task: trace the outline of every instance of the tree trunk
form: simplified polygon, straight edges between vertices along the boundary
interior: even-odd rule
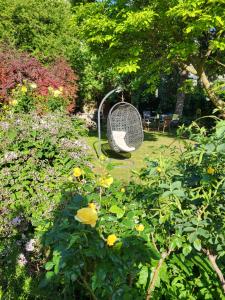
[[[181,72],[180,73],[180,79],[178,91],[177,96],[176,106],[175,110],[175,114],[177,114],[181,116],[183,113],[184,106],[185,100],[185,93],[181,90],[180,89],[182,86],[184,82],[187,78],[188,74],[186,70],[185,70]]]
[[[203,68],[201,68],[201,70],[197,72],[193,65],[187,65],[185,64],[183,65],[186,70],[187,71],[195,75],[199,76],[199,78],[209,98],[215,106],[220,112],[222,117],[225,118],[225,102],[218,97],[211,87],[211,84]]]
[[[200,76],[201,84],[202,82],[203,86],[207,93],[209,98],[222,114],[224,117],[225,115],[225,102],[219,98],[211,88],[210,85],[210,83],[204,71],[203,70]]]

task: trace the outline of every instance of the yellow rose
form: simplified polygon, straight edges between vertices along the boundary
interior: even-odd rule
[[[109,175],[110,176],[102,177],[100,178],[99,183],[101,187],[109,188],[113,182],[113,177]]]
[[[135,226],[136,230],[140,232],[142,232],[144,229],[144,225],[143,224],[139,224]]]
[[[160,172],[162,171],[160,167],[157,167],[156,169],[158,173],[162,173]]]
[[[96,223],[98,219],[97,212],[94,208],[86,207],[87,208],[82,208],[78,210],[76,216],[75,214],[75,219],[80,222],[84,224],[90,225],[91,227],[95,227]]]
[[[27,91],[27,87],[23,85],[21,88],[21,91],[24,95]]]
[[[112,234],[108,236],[107,239],[107,245],[109,246],[113,246],[117,240],[117,236],[114,234]]]
[[[96,209],[96,204],[92,202],[93,203],[89,203],[88,206],[89,208]]]
[[[73,174],[75,177],[79,177],[84,174],[84,172],[81,168],[78,167],[74,168],[73,173]]]
[[[208,174],[213,175],[215,173],[215,169],[211,167],[208,167],[207,172]]]
[[[120,192],[123,193],[125,193],[125,188],[121,188]]]

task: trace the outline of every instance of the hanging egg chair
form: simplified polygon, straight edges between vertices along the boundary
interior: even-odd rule
[[[138,111],[134,106],[129,103],[123,101],[118,103],[113,106],[109,112],[107,120],[107,135],[109,144],[112,150],[116,152],[131,152],[137,150],[141,145],[143,141],[143,131],[141,117]]]
[[[107,120],[107,135],[109,144],[112,150],[116,152],[131,152],[137,150],[141,146],[144,137],[141,117],[137,109],[130,103],[124,102],[122,94],[122,101],[117,103],[110,109]],[[100,156],[102,152],[101,145],[101,110],[104,103],[108,97],[114,93],[118,93],[122,92],[121,86],[109,92],[105,96],[102,100],[99,106],[98,111],[98,156]]]

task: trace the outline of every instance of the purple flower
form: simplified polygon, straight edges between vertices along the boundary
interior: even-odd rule
[[[20,217],[15,217],[11,222],[11,224],[16,226],[20,224],[21,222],[22,221]]]

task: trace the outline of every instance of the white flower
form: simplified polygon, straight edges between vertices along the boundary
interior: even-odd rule
[[[27,264],[27,260],[23,253],[22,253],[18,256],[17,263],[21,266],[23,266]]]
[[[26,243],[25,248],[27,252],[32,252],[34,250],[35,240],[33,239],[31,239]]]

